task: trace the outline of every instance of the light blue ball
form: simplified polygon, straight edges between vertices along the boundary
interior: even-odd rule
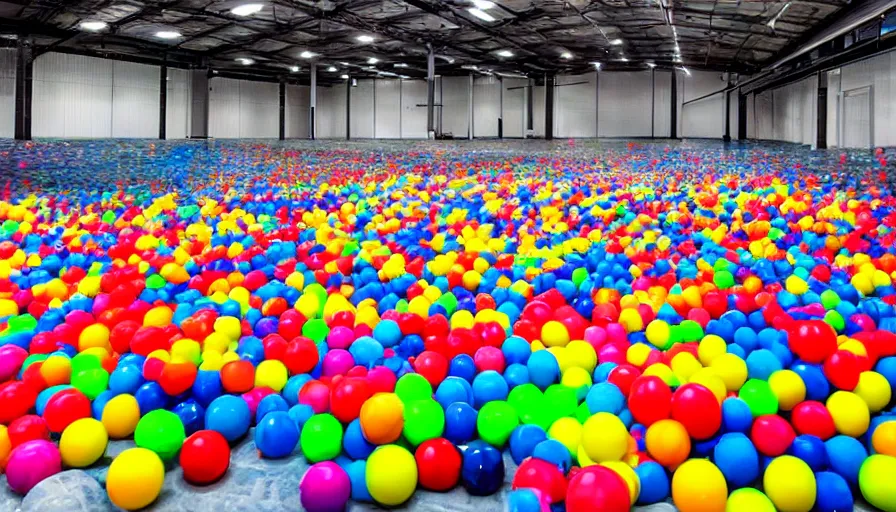
[[[553,354],[546,350],[540,350],[532,354],[527,361],[527,367],[529,371],[529,376],[530,382],[543,390],[556,382],[559,376],[560,372],[559,364]]]
[[[625,397],[620,389],[614,384],[607,382],[600,382],[591,387],[586,396],[585,401],[591,414],[595,414],[599,412],[605,412],[617,415],[622,411],[625,405]]]
[[[666,500],[670,493],[670,483],[668,475],[665,470],[658,462],[648,461],[640,464],[635,468],[635,472],[640,482],[640,493],[637,502],[640,505],[647,505],[662,502]]]

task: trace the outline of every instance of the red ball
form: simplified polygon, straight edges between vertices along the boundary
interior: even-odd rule
[[[307,320],[299,311],[292,309],[286,311],[280,316],[278,324],[278,333],[286,339],[291,341],[301,335],[303,326]]]
[[[633,382],[628,399],[628,406],[635,420],[645,426],[649,426],[660,420],[669,418],[671,414],[672,391],[668,385],[660,378],[656,376],[641,376]]]
[[[323,382],[316,380],[311,380],[304,384],[300,390],[298,396],[300,404],[310,405],[316,414],[327,412],[330,407],[330,388]]]
[[[817,364],[822,362],[831,355],[836,352],[838,348],[836,331],[826,322],[819,320],[797,321],[787,329],[789,348],[803,361]]]
[[[545,303],[537,300],[534,300],[526,305],[523,310],[520,317],[522,319],[527,320],[539,328],[554,317],[554,312],[552,308]]]
[[[366,379],[359,377],[347,377],[341,379],[332,387],[329,400],[331,412],[337,419],[346,424],[359,417],[361,408],[366,400],[371,396],[371,393]]]
[[[80,391],[74,388],[68,388],[55,393],[48,401],[45,407],[43,416],[47,426],[52,433],[61,433],[70,424],[79,419],[91,417],[91,404],[89,399]]]
[[[12,448],[31,440],[50,440],[50,433],[46,423],[42,417],[35,415],[25,415],[13,421],[8,428],[8,436]]]
[[[302,374],[311,372],[319,362],[320,356],[317,347],[313,341],[305,337],[299,336],[289,342],[282,357],[282,361],[292,375]]]
[[[846,350],[838,350],[825,360],[823,367],[823,372],[830,382],[839,389],[848,391],[852,391],[857,387],[862,370],[860,361],[856,355]]]
[[[671,417],[682,424],[692,438],[699,440],[709,439],[720,429],[722,420],[721,407],[716,397],[709,389],[702,385],[693,383],[684,385],[678,388],[672,397],[671,406]]]
[[[551,503],[558,503],[566,500],[567,484],[564,474],[556,465],[541,459],[530,457],[521,463],[514,476],[512,482],[512,489],[531,488],[540,490],[542,494],[550,498]]]
[[[489,370],[493,370],[503,375],[505,368],[505,360],[503,352],[499,349],[492,346],[483,346],[476,351],[473,357],[477,372],[480,373]]]
[[[216,431],[208,430],[200,430],[193,434],[184,441],[180,455],[180,462],[185,480],[196,485],[207,485],[220,479],[228,469],[230,462],[230,447],[223,435]]]
[[[454,444],[443,438],[434,438],[426,441],[419,445],[415,453],[415,458],[417,465],[419,482],[420,486],[426,489],[440,492],[447,491],[455,487],[459,481],[462,463],[462,458],[460,452]]]
[[[609,374],[607,381],[617,386],[622,391],[623,395],[627,397],[635,380],[641,376],[641,372],[634,366],[630,364],[622,364],[612,369]]]
[[[8,424],[14,420],[26,414],[34,407],[37,397],[37,392],[34,388],[23,382],[17,381],[12,381],[0,384],[0,404],[4,404],[0,408],[0,424]]]
[[[449,369],[449,364],[446,358],[442,355],[436,352],[427,350],[418,355],[413,363],[415,371],[426,379],[432,385],[434,389],[444,380],[448,373]]]
[[[823,403],[815,401],[804,401],[794,407],[791,413],[791,422],[797,434],[808,434],[815,435],[824,441],[836,435],[836,428],[832,417],[828,409]]]
[[[789,423],[781,417],[777,415],[766,415],[757,417],[752,425],[750,437],[753,443],[760,453],[767,456],[774,457],[784,454],[791,445],[796,436],[795,432]]]
[[[609,468],[598,465],[594,465],[580,470],[570,479],[567,491],[566,502],[566,512],[591,512],[595,511],[608,512],[628,512],[632,505],[628,486],[621,476]]]
[[[395,374],[385,366],[377,366],[370,370],[367,375],[367,379],[371,395],[381,392],[390,393],[394,391],[397,382],[397,378]]]

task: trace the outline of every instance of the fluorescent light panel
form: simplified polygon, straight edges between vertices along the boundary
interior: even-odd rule
[[[502,50],[497,52],[497,55],[503,57],[513,57],[514,54],[511,51],[507,50]]]
[[[491,1],[487,0],[472,0],[472,2],[476,8],[484,11],[495,7],[495,3]]]
[[[495,21],[495,18],[484,11],[478,8],[473,7],[468,9],[468,12],[475,17],[487,22],[491,22]]]
[[[366,35],[358,35],[356,39],[361,42],[366,43],[370,43],[374,41],[374,39],[372,36],[368,35],[364,34]]]
[[[182,36],[179,32],[173,31],[159,31],[155,34],[157,38],[166,39],[176,39]]]
[[[103,21],[85,21],[80,23],[79,27],[83,30],[90,31],[100,31],[107,28],[108,24]]]
[[[235,15],[243,17],[250,16],[259,12],[263,9],[263,4],[257,3],[250,3],[248,4],[244,4],[233,8],[230,12]]]

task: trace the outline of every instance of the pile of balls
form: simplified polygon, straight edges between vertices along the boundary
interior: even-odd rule
[[[754,147],[723,151],[714,148],[648,146],[478,153],[416,146],[401,151],[293,149],[257,145],[153,146],[127,172],[103,167],[109,146],[43,144],[20,150],[22,176],[0,200],[0,468],[11,491],[22,495],[62,469],[102,465],[109,440],[132,439],[135,445],[112,460],[105,483],[111,503],[128,511],[148,507],[160,496],[168,461],[178,462],[188,483],[205,486],[227,477],[231,447],[249,437],[263,458],[304,457],[311,465],[298,486],[301,505],[310,512],[343,510],[351,500],[393,507],[406,503],[418,488],[444,492],[461,485],[472,496],[492,495],[504,487],[506,451],[517,465],[506,501],[511,511],[625,511],[634,506],[671,501],[681,512],[848,511],[861,499],[884,511],[896,511],[896,415],[892,411],[896,377],[896,198],[875,179],[886,158],[867,159],[861,172],[834,157],[808,165],[798,157]],[[65,177],[58,173],[76,156],[80,163]]]

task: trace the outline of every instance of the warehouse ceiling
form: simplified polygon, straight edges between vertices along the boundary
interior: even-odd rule
[[[477,72],[539,77],[546,72],[584,72],[600,61],[602,69],[646,69],[649,64],[667,68],[677,66],[752,73],[823,26],[848,5],[850,0],[777,1],[713,0],[385,0],[0,0],[0,26],[7,38],[30,38],[36,52],[57,51],[156,61],[166,59],[170,64],[261,76],[306,76],[312,62],[318,64],[322,78],[343,76],[425,76],[428,47],[436,53],[436,72],[442,75]]]

